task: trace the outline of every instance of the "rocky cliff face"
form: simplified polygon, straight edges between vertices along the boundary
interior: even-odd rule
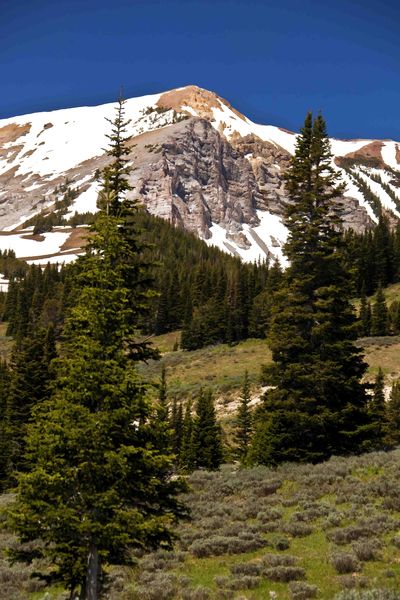
[[[250,244],[241,232],[243,223],[255,225],[260,223],[256,213],[258,192],[257,179],[248,160],[214,129],[208,121],[198,118],[190,118],[179,123],[151,133],[141,139],[135,146],[132,154],[133,174],[131,181],[136,197],[144,202],[149,211],[191,231],[206,239],[211,237],[210,228],[214,222],[223,227],[227,232],[228,238],[244,248]]]
[[[145,205],[150,212],[188,229],[208,241],[250,260],[267,255],[279,256],[285,233],[280,220],[287,198],[282,178],[294,149],[295,134],[275,127],[256,125],[215,94],[193,86],[161,94],[127,101],[126,112],[131,121],[129,127],[132,168],[131,182],[134,196]],[[97,193],[94,173],[108,162],[102,149],[108,145],[105,136],[108,127],[104,119],[113,117],[113,104],[97,107],[65,110],[18,117],[0,122],[0,228],[14,229],[34,214],[51,211],[57,198],[56,189],[67,181],[68,185],[78,190],[79,196],[70,209],[70,214],[95,210]],[[376,202],[396,221],[400,216],[400,144],[392,141],[362,140],[349,141],[331,140],[337,168],[341,170],[348,188],[342,200],[345,225],[360,231],[376,221]],[[365,193],[368,186],[373,196]]]

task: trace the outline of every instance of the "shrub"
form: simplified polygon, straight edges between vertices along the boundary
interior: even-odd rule
[[[334,510],[331,510],[333,511],[329,513],[326,518],[322,524],[322,529],[328,529],[332,527],[339,527],[342,522],[344,517],[343,513],[338,512]]]
[[[367,587],[368,583],[368,579],[362,575],[356,574],[345,574],[338,577],[338,580],[341,587],[347,589],[363,588]]]
[[[292,600],[307,600],[316,597],[318,593],[318,589],[316,585],[312,585],[305,582],[294,581],[289,583],[289,589]]]
[[[258,496],[268,496],[274,494],[282,485],[282,480],[268,480],[266,481],[261,481],[257,486],[253,492]]]
[[[334,600],[400,600],[400,592],[395,590],[373,589],[375,590],[362,590],[364,591],[348,590],[342,591],[334,596]]]
[[[178,580],[176,576],[167,573],[159,572],[152,573],[146,572],[145,577],[141,577],[139,584],[135,586],[132,597],[132,600],[172,600],[177,594],[179,590]]]
[[[255,576],[260,574],[261,570],[261,562],[248,562],[246,563],[238,563],[230,566],[230,570],[232,574],[236,575],[240,575]]]
[[[348,553],[334,553],[331,557],[331,562],[336,571],[340,574],[350,573],[355,572],[360,570],[360,565],[355,555]]]
[[[395,547],[400,549],[400,537],[399,535],[392,537],[392,544],[396,546]]]
[[[140,560],[140,569],[143,571],[151,571],[164,570],[176,567],[180,564],[184,562],[186,554],[183,552],[179,552],[162,550],[158,550],[158,551],[152,554],[148,554]]]
[[[395,497],[391,496],[386,498],[385,498],[382,503],[382,507],[385,509],[396,511],[400,511],[400,497]]]
[[[272,554],[268,553],[262,556],[262,564],[268,567],[281,566],[294,566],[298,562],[298,558],[296,556],[285,554],[287,555],[281,554]]]
[[[203,586],[199,586],[195,588],[191,588],[187,589],[182,592],[182,600],[208,600],[211,596],[211,590],[208,588]]]
[[[305,537],[309,535],[313,532],[313,528],[309,525],[305,523],[299,522],[290,522],[285,524],[283,528],[284,532],[294,537]]]
[[[382,544],[379,539],[374,539],[365,539],[362,541],[356,542],[352,545],[352,549],[356,557],[361,561],[365,561],[376,560],[378,552],[381,548]]]
[[[352,526],[340,529],[336,529],[326,534],[327,539],[338,545],[345,545],[353,541],[355,541],[361,538],[370,536],[371,532],[368,528],[364,527]]]
[[[282,518],[283,514],[283,511],[279,509],[275,508],[269,508],[269,509],[262,511],[259,512],[256,516],[257,520],[261,522],[261,523],[273,521],[278,521]]]
[[[283,551],[287,550],[290,546],[290,542],[288,538],[286,537],[279,537],[274,539],[272,544],[275,549],[278,550]]]
[[[279,566],[267,568],[263,571],[263,575],[272,581],[277,582],[281,582],[286,583],[294,580],[305,579],[305,571],[302,567],[289,566],[277,565]]]
[[[259,585],[261,581],[261,577],[254,575],[242,575],[232,578],[225,576],[216,576],[214,579],[215,584],[219,587],[234,591],[237,591],[243,589],[253,589]]]
[[[249,536],[244,539],[239,537],[217,536],[213,536],[206,539],[199,539],[194,541],[189,548],[189,552],[193,555],[199,558],[210,556],[217,556],[223,554],[236,554],[253,551],[265,545],[265,541],[256,535]]]
[[[283,522],[281,521],[268,521],[261,523],[258,525],[258,529],[260,532],[267,533],[277,532],[282,530],[283,526]]]

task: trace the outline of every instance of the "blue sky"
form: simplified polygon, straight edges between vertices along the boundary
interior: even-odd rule
[[[156,92],[193,83],[217,92],[254,121],[299,130],[307,110],[321,111],[326,119],[330,135],[343,138],[362,137],[400,139],[400,4],[398,0],[364,1],[330,0],[0,0],[0,118],[31,112],[114,101],[122,84],[126,98]]]

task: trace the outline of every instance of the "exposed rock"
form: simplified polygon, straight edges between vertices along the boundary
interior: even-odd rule
[[[206,239],[210,237],[209,228],[213,222],[219,224],[227,230],[229,237],[241,247],[246,247],[250,244],[241,231],[243,223],[258,224],[256,208],[257,183],[249,162],[236,150],[204,119],[192,118],[187,120],[136,138],[133,159],[133,173],[131,180],[136,197],[143,201],[150,212],[184,227]]]
[[[358,150],[345,155],[345,158],[360,159],[364,161],[369,162],[374,166],[378,168],[384,168],[385,164],[382,158],[382,154],[383,142],[379,141],[374,141],[364,146]]]
[[[249,135],[242,137],[236,135],[231,138],[232,145],[244,155],[250,163],[257,183],[257,189],[255,195],[257,208],[267,210],[273,214],[281,215],[287,199],[282,175],[289,166],[290,159],[290,155],[287,151],[273,143],[264,141],[254,135]]]
[[[373,222],[363,206],[362,208],[356,199],[347,195],[339,200],[342,208],[341,215],[344,229],[352,229],[357,232],[362,232],[367,228],[372,226]]]
[[[200,88],[194,85],[190,85],[183,88],[172,90],[161,95],[156,105],[162,108],[173,109],[177,111],[184,110],[186,106],[195,110],[200,117],[209,120],[213,120],[213,115],[212,108],[221,108],[221,102],[237,116],[245,121],[244,116],[230,105],[230,103],[213,92]]]
[[[8,143],[14,142],[20,137],[26,135],[30,130],[32,124],[28,123],[21,125],[14,123],[12,123],[7,125],[0,128],[0,141],[1,147]]]

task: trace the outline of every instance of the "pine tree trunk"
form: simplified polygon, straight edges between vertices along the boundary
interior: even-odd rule
[[[99,600],[100,574],[100,561],[97,546],[93,543],[89,551],[87,567],[86,587],[86,591],[85,595],[84,600]]]

